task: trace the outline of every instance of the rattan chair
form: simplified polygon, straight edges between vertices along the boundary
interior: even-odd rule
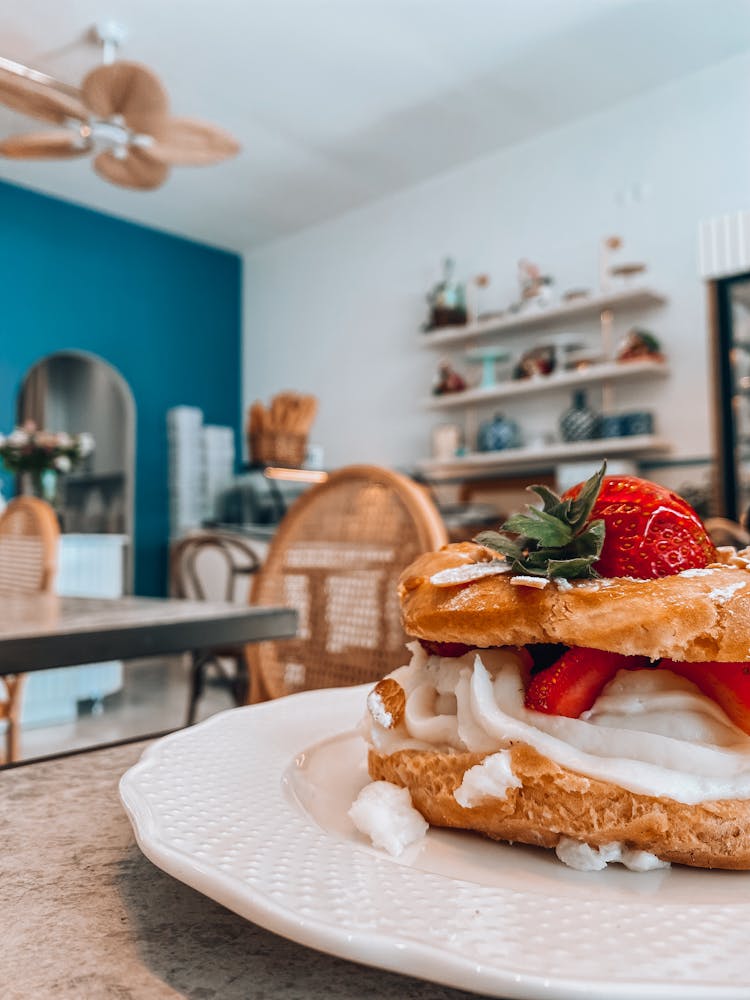
[[[170,590],[175,597],[204,601],[214,594],[210,593],[205,580],[205,561],[211,558],[218,588],[217,599],[231,602],[237,599],[238,586],[259,569],[260,561],[252,548],[242,537],[224,532],[207,531],[181,539],[172,549],[170,557]],[[208,669],[214,666],[218,683],[228,689],[236,704],[241,705],[248,701],[249,673],[245,646],[224,646],[192,653],[190,696],[187,715],[187,725],[192,725],[195,719],[198,703],[204,691]]]
[[[400,572],[419,554],[447,543],[447,532],[437,509],[424,488],[399,473],[373,466],[349,466],[332,473],[326,482],[311,488],[291,506],[272,542],[264,564],[252,583],[251,602],[261,605],[282,605],[296,607],[299,616],[298,631],[294,639],[248,645],[251,670],[251,701],[260,701],[307,689],[359,684],[378,679],[404,662],[404,635],[396,589]]]
[[[57,518],[51,506],[41,499],[30,497],[20,497],[10,501],[0,517],[0,594],[44,593],[52,590],[57,564],[59,529]],[[25,674],[0,676],[0,721],[6,721],[5,741],[6,745],[5,760],[9,763],[18,759],[21,707]]]
[[[750,533],[745,526],[738,522],[722,517],[711,517],[704,520],[704,525],[714,545],[721,546],[733,546],[739,549],[747,547],[750,543]]]

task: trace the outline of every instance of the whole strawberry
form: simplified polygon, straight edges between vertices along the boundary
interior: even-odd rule
[[[591,512],[590,518],[603,520],[606,528],[602,551],[594,567],[601,576],[611,577],[624,576],[642,579],[650,579],[672,575],[691,568],[702,568],[716,559],[716,551],[699,517],[690,505],[675,493],[662,486],[640,478],[625,476],[605,476]],[[576,498],[581,489],[579,485],[566,492],[562,499]]]

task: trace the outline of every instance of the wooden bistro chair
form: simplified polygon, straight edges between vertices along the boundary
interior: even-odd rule
[[[183,538],[172,548],[170,559],[170,588],[173,595],[179,598],[206,600],[213,596],[206,583],[206,570],[210,562],[218,592],[215,598],[229,602],[236,600],[239,587],[244,583],[246,588],[249,575],[255,573],[260,565],[257,555],[246,541],[239,536],[225,532],[206,531]],[[187,726],[194,723],[198,703],[205,689],[206,677],[209,666],[216,669],[218,682],[229,691],[238,706],[248,702],[249,680],[249,669],[244,645],[234,645],[193,652]],[[246,589],[242,600],[248,600]]]
[[[271,543],[266,560],[253,582],[250,599],[255,604],[293,606],[299,615],[297,636],[293,639],[252,644],[247,647],[251,670],[251,701],[260,701],[307,689],[358,684],[376,680],[405,662],[405,641],[396,589],[399,574],[419,553],[440,547],[449,540],[440,514],[424,488],[404,476],[383,468],[364,465],[342,468],[301,496],[289,509]]]
[[[723,517],[709,517],[704,522],[705,528],[715,546],[733,546],[740,550],[750,545],[750,533],[742,524]]]
[[[11,500],[0,517],[0,595],[47,593],[52,591],[57,565],[59,534],[58,520],[51,506],[43,500],[25,496]],[[6,721],[5,744],[5,762],[18,760],[22,696],[25,674],[0,676],[0,721]]]

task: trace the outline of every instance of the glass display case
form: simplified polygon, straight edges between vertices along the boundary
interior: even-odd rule
[[[291,504],[313,484],[325,481],[327,473],[321,470],[286,468],[249,465],[244,467],[244,474],[235,478],[233,484],[222,493],[218,500],[216,521],[207,526],[219,527],[268,528],[268,535],[272,535]]]
[[[718,509],[722,515],[736,521],[743,521],[750,506],[750,272],[719,279],[713,283],[714,297],[714,379]]]

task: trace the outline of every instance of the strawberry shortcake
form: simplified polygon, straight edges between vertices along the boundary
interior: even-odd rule
[[[454,544],[420,557],[402,573],[399,592],[405,629],[412,638],[410,662],[380,681],[368,695],[365,723],[371,780],[408,790],[413,808],[431,825],[475,830],[494,838],[555,849],[560,859],[579,869],[598,869],[615,860],[640,870],[675,862],[700,867],[750,869],[750,552],[715,548],[693,508],[671,491],[636,477],[606,477],[604,467],[590,480],[560,497],[544,487],[532,487],[542,504],[510,518],[498,532],[484,532],[472,543]]]

